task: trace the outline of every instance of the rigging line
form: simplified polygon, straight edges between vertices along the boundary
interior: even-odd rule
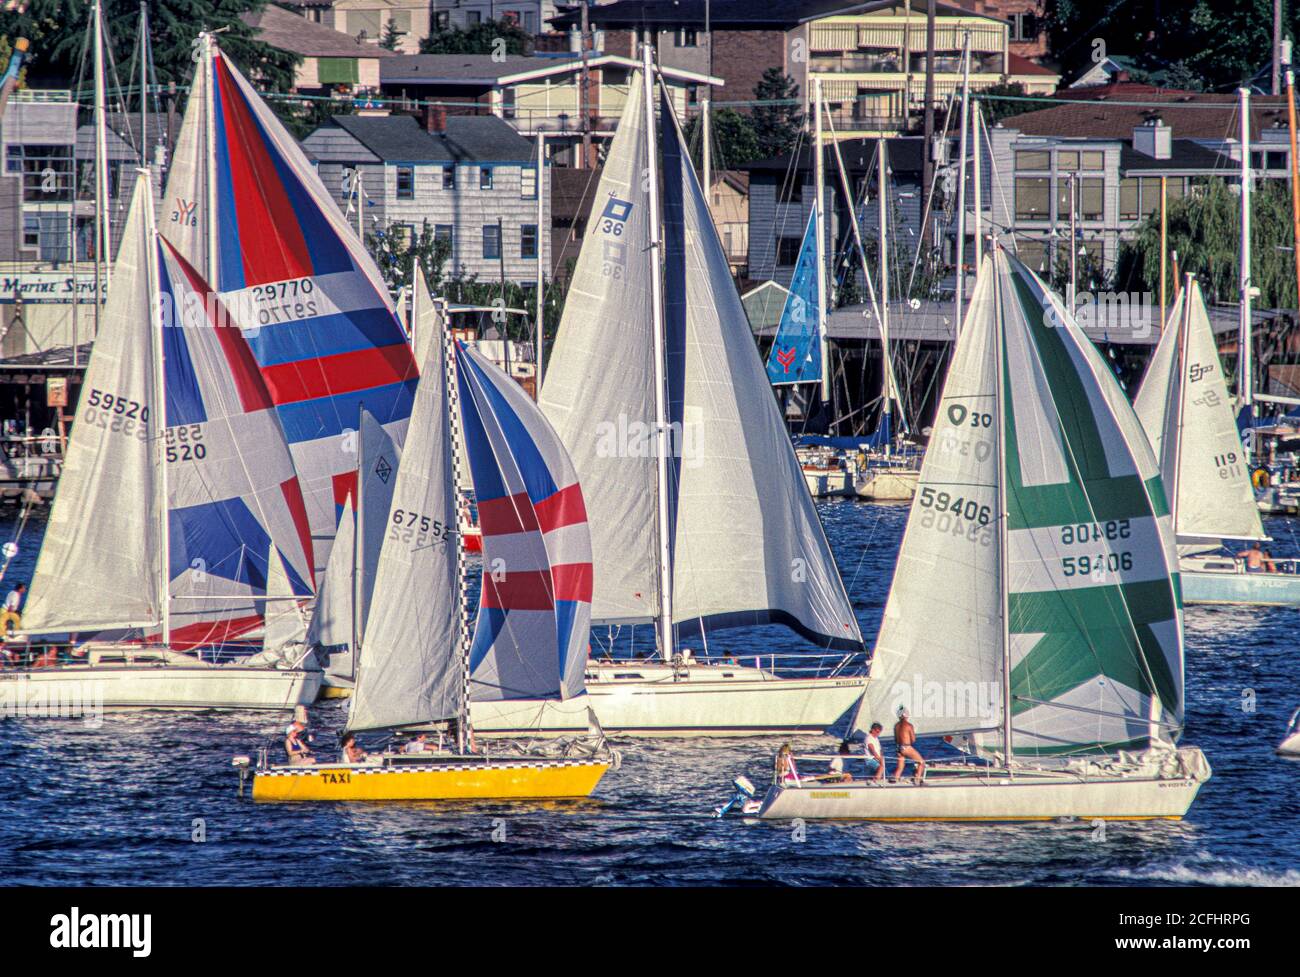
[[[926,193],[926,205],[923,211],[919,237],[908,281],[907,292],[910,296],[925,238],[933,204],[934,192],[936,186],[940,168],[935,166],[931,175],[930,185]],[[952,107],[955,103],[956,89],[949,94],[945,115],[944,128],[939,140],[946,144],[953,115]],[[922,152],[926,154],[932,153],[932,146],[923,146]]]

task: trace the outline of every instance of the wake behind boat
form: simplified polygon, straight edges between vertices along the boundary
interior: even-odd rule
[[[996,247],[983,263],[947,378],[871,666],[871,681],[854,725],[860,730],[906,706],[920,735],[945,735],[981,766],[938,766],[916,784],[826,783],[800,775],[796,763],[781,763],[758,812],[764,818],[849,818],[895,820],[1031,820],[1049,818],[1180,818],[1211,771],[1199,749],[1175,746],[1183,716],[1183,636],[1172,528],[1155,463],[1137,419],[1104,362],[1058,299],[1020,262]]]

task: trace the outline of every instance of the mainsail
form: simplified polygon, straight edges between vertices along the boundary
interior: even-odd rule
[[[177,228],[177,248],[209,277],[226,302],[250,325],[246,335],[273,399],[303,488],[314,545],[314,567],[323,570],[344,502],[354,486],[356,470],[343,446],[363,404],[401,442],[418,373],[381,275],[294,140],[211,39],[207,38],[165,196],[171,208],[164,226]]]
[[[439,335],[430,345],[416,396],[381,547],[348,722],[348,729],[378,729],[459,717],[464,695],[459,546],[455,539],[457,506],[443,341]]]
[[[898,705],[908,705],[918,732],[977,732],[976,742],[999,751],[1003,688],[1009,683],[1015,753],[1045,755],[1125,749],[1176,737],[1182,723],[1183,657],[1181,610],[1171,521],[1153,457],[1136,417],[1103,360],[1058,299],[1020,262],[997,248],[984,260],[940,405],[904,541],[857,726],[889,721]],[[1006,525],[999,527],[999,503],[1006,506]]]
[[[1223,538],[1267,540],[1250,481],[1250,469],[1233,414],[1232,404],[1200,285],[1193,279],[1176,301],[1133,405],[1154,450],[1174,513],[1176,534],[1180,543],[1217,542]]]
[[[457,343],[456,364],[461,422],[477,500],[483,539],[483,572],[480,605],[470,657],[473,700],[568,698],[583,693],[589,636],[592,577],[591,542],[583,493],[572,464],[555,432],[519,385],[475,351]]]
[[[353,637],[354,571],[356,557],[356,511],[353,499],[350,494],[346,500],[323,578],[318,589],[317,598],[308,631],[308,642],[330,654],[329,673],[354,678],[351,656]],[[347,654],[347,661],[338,660],[339,654]]]
[[[157,626],[162,618],[167,575],[163,562],[164,505],[160,467],[161,440],[155,435],[155,406],[161,379],[156,374],[158,330],[154,314],[156,273],[152,194],[147,174],[138,175],[114,269],[114,285],[101,312],[99,333],[86,372],[57,493],[36,566],[24,615],[24,628],[39,633]]]
[[[819,330],[819,294],[817,278],[817,212],[815,207],[811,212],[777,330],[766,365],[768,378],[772,384],[820,383],[821,377]]]
[[[720,627],[777,621],[826,646],[861,647],[860,632],[804,481],[704,200],[670,108],[664,102],[654,150],[663,156],[665,393],[672,449],[668,499],[673,618],[677,625]],[[651,196],[642,176],[650,146],[642,83],[634,80],[596,195],[597,219],[582,248],[539,403],[570,454],[581,483],[600,487],[589,500],[594,570],[593,620],[652,621],[659,609],[654,352],[648,210]]]

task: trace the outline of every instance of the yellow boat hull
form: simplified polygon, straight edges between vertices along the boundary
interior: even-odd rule
[[[374,801],[401,800],[523,800],[589,797],[611,764],[604,760],[503,759],[460,763],[438,763],[391,766],[341,765],[313,765],[271,768],[253,773],[252,798],[261,801]]]

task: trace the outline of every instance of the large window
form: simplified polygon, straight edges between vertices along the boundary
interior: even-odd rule
[[[499,259],[501,255],[501,228],[496,223],[482,226],[482,246],[484,259]]]
[[[401,199],[413,199],[415,195],[415,187],[414,166],[397,166],[396,171],[396,198]]]
[[[1057,221],[1068,222],[1072,211],[1071,192],[1075,193],[1076,217],[1080,220],[1102,220],[1104,216],[1104,180],[1100,178],[1080,178],[1073,181],[1061,178],[1057,182]]]
[[[681,28],[676,31],[676,46],[680,48],[693,48],[698,46],[698,33],[697,29]]]
[[[1015,166],[1017,170],[1050,170],[1050,153],[1046,151],[1036,151],[1016,151],[1015,156]]]
[[[21,174],[23,200],[34,202],[71,201],[73,196],[74,169],[73,164],[73,147],[68,145],[35,145],[11,144],[6,147],[5,172],[11,174]]]
[[[521,198],[530,199],[536,199],[537,195],[537,171],[536,167],[524,167],[521,171]]]
[[[436,224],[434,230],[434,237],[435,241],[445,244],[448,255],[454,254],[454,227],[450,224]]]
[[[1015,182],[1015,211],[1017,220],[1028,221],[1045,221],[1050,219],[1050,179],[1046,177],[1016,177]]]
[[[538,226],[534,224],[523,224],[521,228],[521,234],[520,257],[526,259],[535,259],[538,255]]]
[[[1104,152],[1097,150],[1080,151],[1076,150],[1058,150],[1057,155],[1057,167],[1058,171],[1071,172],[1082,170],[1089,171],[1099,171],[1104,169]]]
[[[801,243],[800,238],[787,236],[778,238],[777,243],[777,257],[776,261],[778,266],[792,266],[797,263]]]
[[[1150,215],[1158,215],[1160,207],[1160,177],[1124,177],[1120,183],[1119,216],[1120,221],[1138,220]],[[1186,177],[1168,177],[1166,188],[1166,199],[1168,203],[1183,197],[1186,192]]]
[[[348,33],[355,37],[376,40],[381,37],[380,27],[381,13],[377,8],[373,10],[351,10],[347,12]]]

